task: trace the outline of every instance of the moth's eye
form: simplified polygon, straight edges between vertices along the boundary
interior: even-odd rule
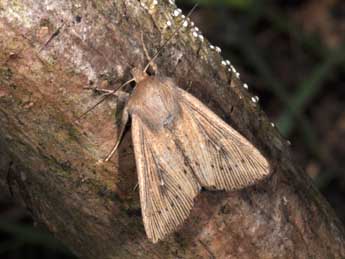
[[[146,72],[148,72],[146,73],[150,76],[154,76],[155,74],[154,70],[153,70],[152,66],[149,66],[149,67]]]
[[[133,81],[128,85],[132,88],[134,88],[136,84],[136,83],[137,82]]]

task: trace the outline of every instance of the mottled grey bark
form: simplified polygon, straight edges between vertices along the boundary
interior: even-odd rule
[[[221,65],[221,57],[216,51],[211,49],[207,41],[194,36],[189,28],[184,28],[168,45],[157,60],[160,73],[174,78],[181,87],[186,88],[242,133],[260,149],[270,161],[273,169],[273,175],[258,185],[236,192],[205,192],[200,195],[190,217],[180,231],[154,246],[146,238],[140,215],[140,207],[137,190],[132,190],[137,181],[129,131],[111,163],[99,163],[116,140],[117,130],[116,119],[121,108],[120,102],[113,98],[109,99],[77,124],[75,120],[80,114],[97,101],[100,97],[82,88],[92,85],[112,88],[130,78],[129,71],[132,66],[144,65],[146,61],[140,38],[142,32],[151,56],[173,31],[165,25],[169,19],[174,29],[181,18],[171,16],[175,6],[161,1],[156,5],[151,1],[145,1],[147,9],[136,0],[100,1],[69,0],[44,2],[32,0],[0,0],[0,155],[0,185],[2,193],[8,191],[6,177],[10,162],[14,181],[10,181],[16,198],[22,200],[31,210],[35,219],[45,225],[81,258],[310,258],[345,258],[344,229],[327,203],[313,187],[310,180],[291,160],[286,143],[260,110],[238,80]]]

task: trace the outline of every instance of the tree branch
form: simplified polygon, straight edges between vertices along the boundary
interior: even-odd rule
[[[133,66],[145,66],[146,61],[140,38],[141,32],[145,34],[144,41],[152,56],[169,36],[181,18],[172,15],[176,6],[161,1],[157,6],[151,1],[144,1],[147,9],[136,0],[100,1],[51,1],[48,5],[34,0],[0,1],[0,155],[1,166],[0,187],[7,185],[5,168],[11,161],[14,180],[12,184],[16,198],[24,201],[36,220],[42,222],[60,239],[78,255],[83,258],[306,258],[345,258],[344,239],[344,229],[327,203],[313,187],[309,178],[299,170],[291,159],[286,143],[260,110],[235,76],[230,74],[222,64],[220,55],[210,47],[207,41],[193,35],[190,28],[184,28],[165,49],[157,60],[159,72],[164,75],[173,77],[182,88],[186,88],[218,114],[255,144],[269,160],[274,171],[271,177],[257,185],[238,192],[203,192],[198,198],[190,217],[181,229],[166,240],[154,245],[147,240],[142,223],[138,193],[132,190],[137,181],[133,152],[129,131],[111,163],[99,163],[117,139],[117,127],[116,120],[121,109],[121,98],[116,99],[110,98],[77,124],[76,120],[80,114],[97,101],[100,97],[82,88],[90,85],[112,88],[117,86],[130,78],[129,70]],[[168,20],[173,24],[167,27]]]

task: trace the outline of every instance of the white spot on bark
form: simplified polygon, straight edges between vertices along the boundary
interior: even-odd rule
[[[253,103],[257,103],[259,99],[258,96],[253,96],[251,99]]]
[[[177,17],[178,16],[182,13],[182,10],[180,9],[175,9],[173,13],[173,16]]]

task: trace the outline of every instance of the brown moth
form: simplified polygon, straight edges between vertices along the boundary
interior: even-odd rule
[[[196,98],[180,88],[169,78],[151,76],[138,69],[133,69],[132,73],[137,86],[129,98],[122,122],[126,123],[130,115],[132,123],[131,131],[139,183],[140,199],[144,225],[148,238],[154,242],[164,238],[168,234],[176,230],[179,225],[187,218],[193,205],[193,201],[202,187],[213,190],[233,190],[242,188],[255,183],[269,174],[269,164],[260,152],[245,138],[221,119]]]
[[[147,236],[152,242],[157,242],[176,230],[188,216],[193,206],[194,199],[203,187],[210,190],[236,190],[255,183],[269,174],[269,163],[258,150],[244,137],[221,119],[196,98],[176,85],[172,79],[164,77],[150,76],[146,73],[147,67],[143,70],[136,68],[132,70],[133,79],[126,83],[134,80],[136,85],[128,100],[123,112],[120,129],[120,136],[115,146],[105,160],[109,160],[116,150],[122,138],[127,121],[131,118],[132,124],[131,130],[138,176],[140,199],[144,225]],[[148,64],[152,63],[160,51],[158,51]],[[179,28],[177,28],[170,38],[162,47],[164,47]],[[144,44],[144,50],[147,55],[147,51]]]

